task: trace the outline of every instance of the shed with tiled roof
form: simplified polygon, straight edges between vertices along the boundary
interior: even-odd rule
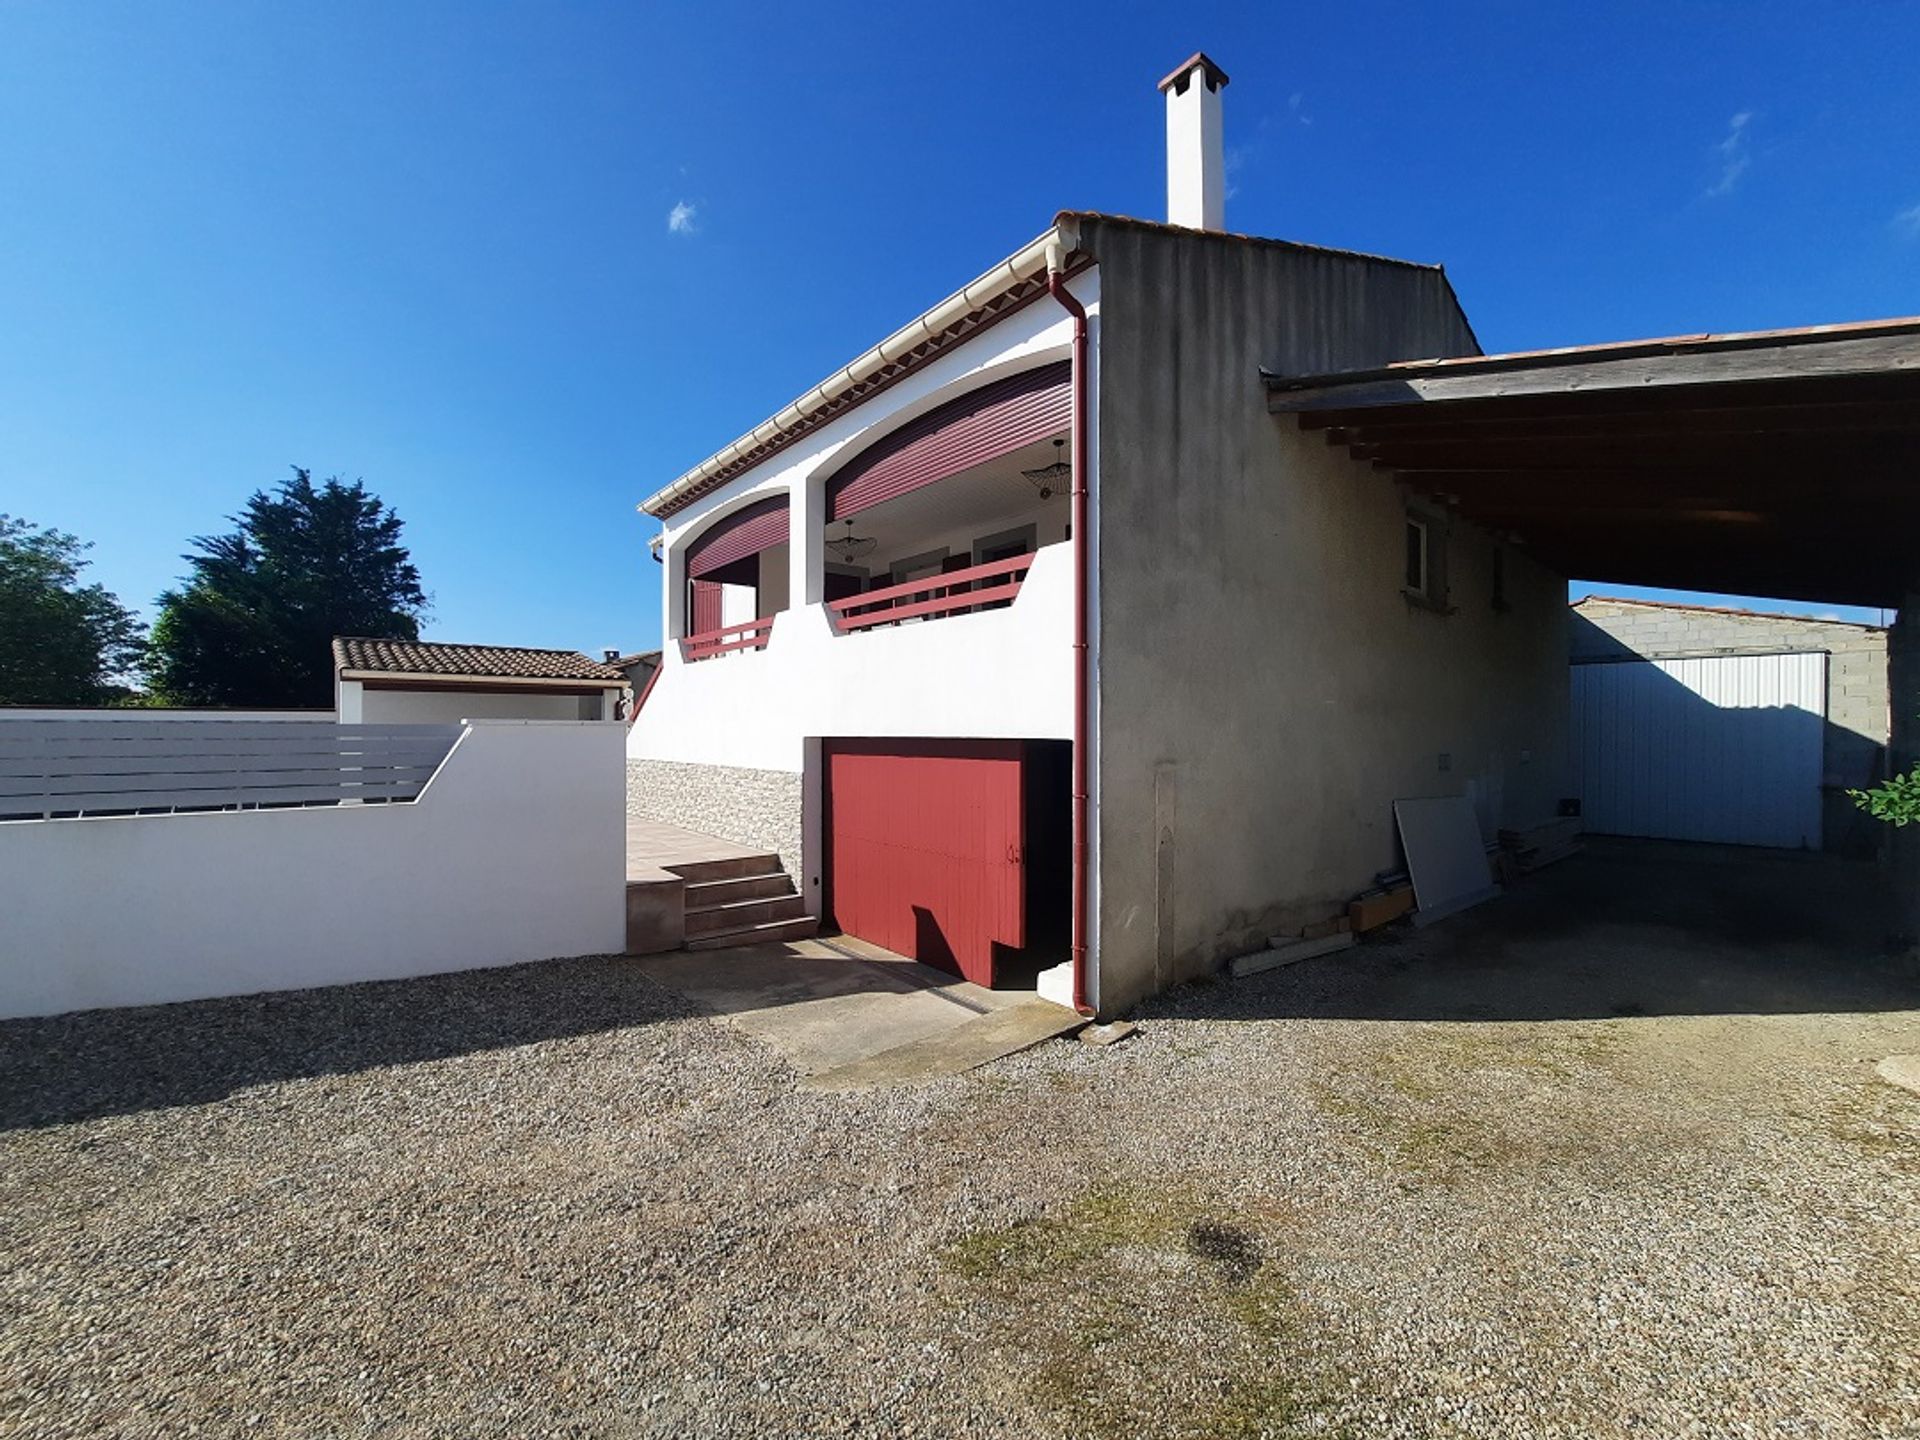
[[[337,637],[332,641],[339,717],[343,723],[433,723],[469,719],[613,720],[628,682],[624,672],[572,650],[427,642],[369,637]]]

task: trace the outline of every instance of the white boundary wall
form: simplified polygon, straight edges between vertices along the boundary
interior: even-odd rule
[[[0,823],[0,1018],[399,978],[574,955],[619,952],[624,946],[625,819],[621,728],[594,722],[472,722],[418,801],[403,804]]]
[[[88,707],[58,707],[0,706],[0,721],[13,719],[54,720],[80,720],[96,722],[193,722],[226,721],[253,724],[272,722],[314,723],[334,721],[337,711],[328,708],[251,710],[208,708]]]

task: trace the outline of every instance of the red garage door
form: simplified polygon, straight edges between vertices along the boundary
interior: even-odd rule
[[[826,749],[829,906],[842,931],[928,964],[952,970],[981,985],[993,984],[994,945],[1018,948],[1026,944],[1023,893],[1022,746],[1019,741],[832,741]]]

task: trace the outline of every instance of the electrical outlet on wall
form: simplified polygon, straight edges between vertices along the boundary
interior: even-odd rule
[[[1452,768],[1452,757],[1450,753],[1442,752],[1438,756],[1438,770],[1442,773],[1450,772]]]

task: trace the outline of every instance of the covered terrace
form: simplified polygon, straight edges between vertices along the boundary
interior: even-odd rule
[[[1632,584],[1894,608],[1920,586],[1920,317],[1792,330],[1700,335],[1509,354],[1400,362],[1372,370],[1313,376],[1266,375],[1269,408],[1496,535],[1505,536],[1563,575]]]

